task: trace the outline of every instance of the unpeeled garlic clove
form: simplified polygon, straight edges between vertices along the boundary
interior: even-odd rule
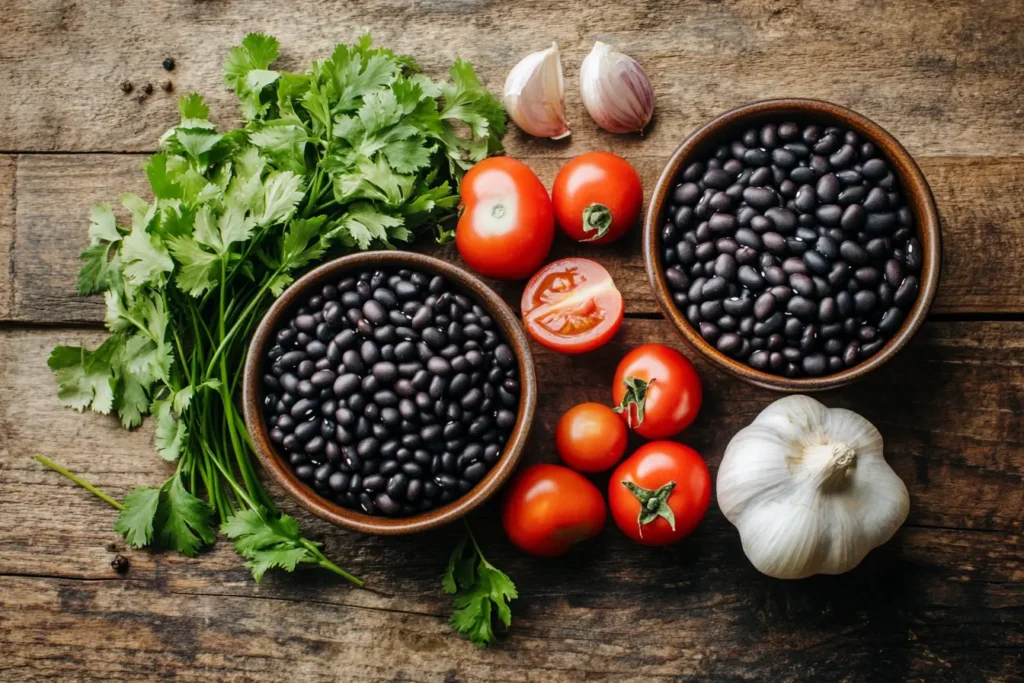
[[[649,122],[654,112],[654,94],[650,81],[638,62],[625,54],[613,51],[607,44],[598,41],[581,65],[580,76],[581,99],[589,114],[600,127],[615,133],[625,133],[641,131]]]
[[[504,86],[503,103],[510,117],[523,131],[533,136],[560,139],[570,135],[564,114],[564,87],[558,46],[554,42],[550,48],[532,53],[521,60],[509,73]]]

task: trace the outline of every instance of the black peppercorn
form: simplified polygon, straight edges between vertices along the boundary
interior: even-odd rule
[[[122,574],[126,573],[130,567],[130,563],[128,559],[120,554],[116,554],[110,564],[111,566],[117,573]]]
[[[128,80],[123,80],[120,85],[121,90],[126,94],[132,92],[134,87],[132,83]]]
[[[174,71],[176,64],[173,58],[167,57],[169,58],[164,59],[162,64],[164,69],[168,71]]]

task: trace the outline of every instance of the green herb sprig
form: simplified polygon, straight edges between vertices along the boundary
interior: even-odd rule
[[[145,166],[154,200],[125,193],[119,198],[131,221],[120,225],[110,204],[93,206],[78,287],[81,295],[103,294],[109,337],[96,349],[58,345],[49,358],[62,404],[80,411],[116,412],[125,428],[136,428],[147,414],[156,419],[155,444],[159,456],[176,467],[161,486],[137,488],[115,505],[122,509],[114,527],[133,548],[159,545],[191,556],[215,540],[217,527],[234,542],[258,582],[271,567],[290,571],[300,564],[315,564],[360,585],[360,581],[326,559],[318,544],[302,536],[295,520],[277,511],[257,477],[254,454],[236,400],[247,342],[266,309],[302,269],[334,252],[395,246],[434,228],[441,235],[458,202],[457,183],[466,168],[500,149],[506,114],[497,100],[481,86],[470,64],[457,58],[445,82],[423,76],[412,59],[372,45],[369,35],[352,45],[338,45],[327,59],[315,61],[305,74],[270,69],[279,52],[276,38],[250,33],[227,57],[223,77],[238,97],[246,123],[242,128],[219,133],[201,96],[193,93],[180,100],[181,122],[161,136],[160,149]]]

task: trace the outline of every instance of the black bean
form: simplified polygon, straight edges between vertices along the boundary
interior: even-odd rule
[[[831,265],[827,259],[817,251],[812,250],[804,253],[803,260],[811,271],[820,275],[828,275],[831,269]]]
[[[795,229],[797,225],[797,217],[792,211],[786,208],[776,207],[771,207],[764,212],[765,217],[769,219],[780,233],[786,234]]]
[[[816,187],[816,193],[820,202],[824,204],[830,204],[835,202],[838,198],[841,187],[839,180],[834,173],[827,173],[818,179]]]
[[[722,352],[728,355],[733,355],[739,350],[742,345],[742,338],[738,335],[734,333],[727,333],[721,335],[718,340],[716,346]]]
[[[715,213],[709,218],[708,225],[709,229],[714,233],[720,235],[732,235],[737,226],[736,218],[732,214],[722,213]]]
[[[874,307],[877,300],[877,296],[873,291],[867,290],[860,290],[853,295],[854,307],[857,312],[863,314],[869,313]]]
[[[910,275],[905,278],[903,282],[897,289],[893,296],[893,302],[902,309],[910,309],[917,297],[919,285],[918,280],[916,276]]]
[[[888,168],[884,160],[876,158],[877,159],[870,159],[863,164],[862,171],[863,177],[873,180],[878,180],[885,176],[888,172]]]
[[[888,196],[884,189],[876,187],[870,190],[862,203],[864,210],[870,212],[879,212],[884,211],[889,207]]]

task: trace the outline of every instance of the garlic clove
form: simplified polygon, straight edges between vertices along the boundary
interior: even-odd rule
[[[510,117],[523,131],[533,136],[560,139],[570,135],[564,113],[564,85],[559,52],[556,42],[550,48],[532,53],[521,60],[509,73],[504,84],[503,103]]]
[[[641,131],[651,120],[654,109],[654,94],[650,81],[638,62],[625,54],[613,51],[607,44],[598,41],[580,66],[580,89],[582,102],[590,115],[599,126],[613,133],[625,133]]]

